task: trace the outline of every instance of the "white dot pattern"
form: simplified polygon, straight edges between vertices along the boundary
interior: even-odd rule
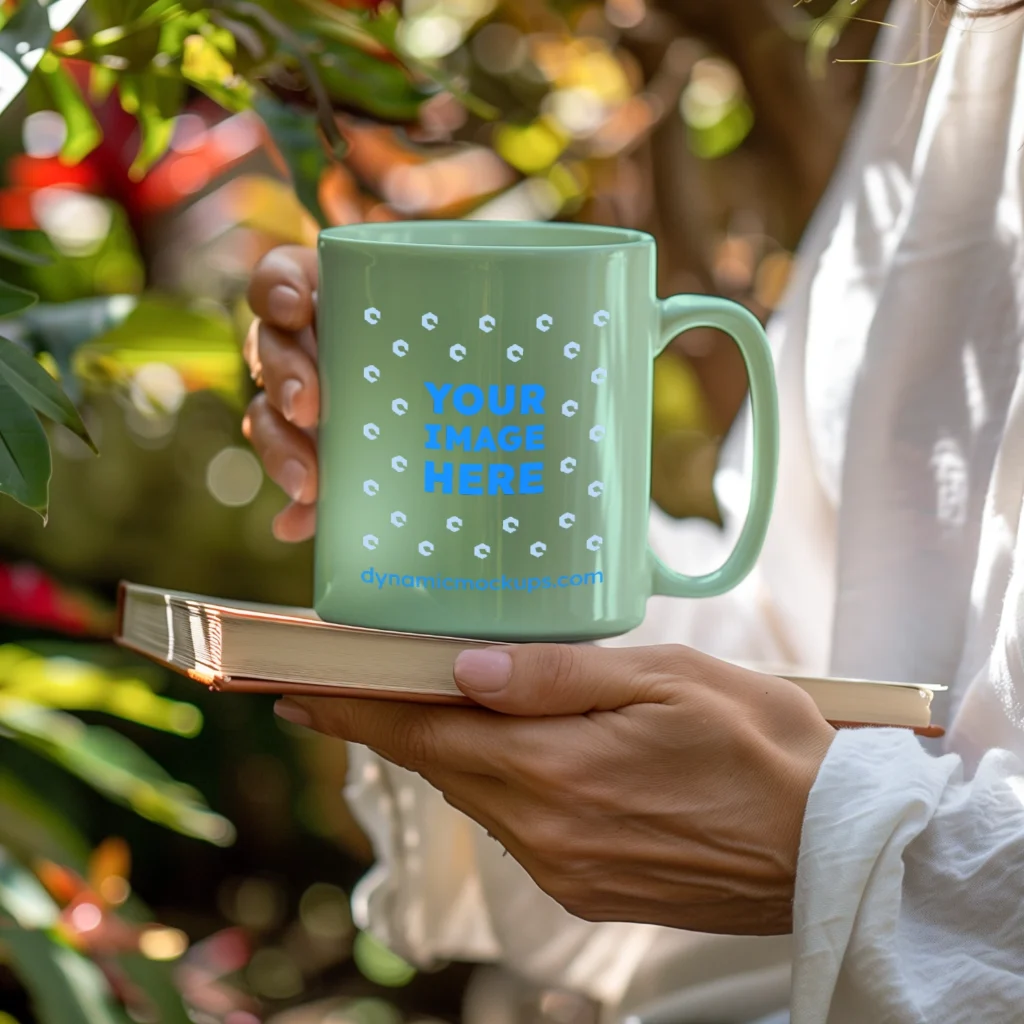
[[[568,360],[586,359],[587,347],[585,338],[583,345],[575,339],[561,345],[563,357]],[[460,341],[447,346],[451,362],[461,363],[472,357],[471,349]],[[562,416],[571,420],[581,412],[581,399],[574,397],[564,399],[558,407]],[[522,345],[513,342],[504,349],[505,358],[512,363],[522,362],[528,353]],[[549,334],[556,326],[552,314],[540,313],[534,320],[536,330],[542,334]],[[477,319],[478,331],[485,335],[493,333],[498,327],[496,317],[485,313]],[[370,363],[363,368],[363,379],[370,384],[376,384],[386,377],[378,365]],[[557,463],[560,474],[571,475],[578,469],[578,456],[566,455]],[[421,314],[420,325],[425,331],[434,332],[440,325],[440,318],[432,310]],[[500,520],[500,531],[509,536],[521,531],[520,518],[508,516]],[[411,348],[409,341],[399,338],[390,343],[393,357],[403,359],[409,355]],[[376,422],[369,421],[362,426],[362,435],[368,441],[378,441],[384,432]],[[390,400],[390,411],[401,418],[409,412],[410,402],[399,395]],[[362,313],[367,325],[378,326],[385,318],[380,308],[369,306]],[[410,522],[409,513],[394,509],[389,515],[390,525],[399,531]],[[452,515],[443,520],[443,529],[450,534],[460,534],[464,525],[463,518]],[[558,516],[557,525],[564,531],[571,531],[577,522],[577,512],[567,511]],[[477,559],[486,560],[493,554],[491,544],[481,540],[473,545],[472,552]],[[548,542],[535,539],[527,548],[534,559],[542,559],[548,551]],[[383,490],[378,480],[367,478],[361,488],[368,498],[376,498]],[[427,537],[416,542],[416,550],[422,557],[430,557],[435,551],[435,542]],[[366,532],[361,539],[362,547],[370,551],[376,551],[383,543],[376,534]],[[599,329],[607,327],[611,320],[611,313],[603,309],[593,312],[592,324]],[[605,482],[596,478],[587,484],[587,496],[599,499],[604,494]],[[409,467],[408,458],[398,454],[390,457],[391,470],[403,474]],[[603,548],[604,538],[595,532],[582,545],[587,551],[598,552]],[[591,384],[600,385],[608,380],[608,370],[598,365],[590,370]],[[606,436],[606,426],[594,423],[588,430],[589,441],[600,443]]]

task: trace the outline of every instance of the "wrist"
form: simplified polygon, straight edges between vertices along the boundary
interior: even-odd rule
[[[781,746],[777,740],[772,744],[776,767],[772,777],[775,782],[764,804],[765,827],[776,855],[770,863],[774,869],[767,878],[765,911],[772,929],[768,934],[784,934],[792,931],[797,872],[805,819],[810,795],[836,735],[836,730],[826,722],[814,707],[812,715],[802,717],[804,728]]]

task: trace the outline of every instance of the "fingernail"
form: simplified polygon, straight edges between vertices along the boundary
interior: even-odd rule
[[[288,699],[283,699],[275,703],[274,708],[275,715],[293,724],[304,727],[310,727],[312,723],[311,715],[303,708]]]
[[[307,476],[307,471],[305,467],[300,461],[290,458],[285,461],[278,476],[278,483],[288,496],[294,501],[300,501]]]
[[[294,507],[290,505],[276,515],[272,521],[271,528],[272,533],[275,539],[283,543],[288,543],[291,539],[281,531],[285,530],[284,523],[284,517],[289,508]]]
[[[461,652],[456,659],[454,667],[454,675],[457,681],[468,689],[484,693],[496,693],[508,685],[512,672],[512,662],[509,654],[501,650],[470,650]]]
[[[281,385],[281,410],[285,417],[291,422],[294,418],[294,406],[295,400],[302,389],[302,385],[300,381],[294,378],[289,378]]]
[[[285,285],[275,285],[270,291],[267,298],[267,307],[271,320],[284,327],[293,327],[299,310],[300,298],[299,294],[293,287]]]

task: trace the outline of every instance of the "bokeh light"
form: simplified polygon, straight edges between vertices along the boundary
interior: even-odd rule
[[[102,923],[103,917],[101,909],[93,902],[83,902],[73,909],[70,916],[71,923],[76,931],[80,933],[86,933],[96,930]]]
[[[304,986],[301,972],[292,958],[282,949],[268,947],[256,951],[246,971],[247,980],[255,992],[268,998],[278,1000],[290,999],[300,994]]]
[[[134,373],[130,386],[130,395],[132,403],[141,413],[156,415],[161,414],[172,416],[178,412],[185,398],[187,390],[181,375],[177,369],[165,363],[146,363]]]
[[[340,943],[352,935],[353,927],[347,894],[342,888],[326,883],[316,883],[308,888],[303,894],[299,906],[299,918],[306,931],[317,940],[333,943]]]
[[[251,876],[243,879],[224,882],[219,897],[220,905],[229,919],[247,928],[258,931],[270,931],[279,924],[285,911],[283,895],[279,886],[267,878]]]
[[[257,496],[263,481],[263,469],[251,450],[235,446],[229,446],[224,448],[211,459],[207,468],[206,483],[210,494],[223,505],[237,507],[248,505]]]
[[[361,932],[357,935],[353,948],[353,958],[357,966],[364,976],[374,983],[387,987],[400,987],[408,984],[416,975],[416,969],[389,950],[368,932]]]
[[[59,252],[71,257],[84,257],[98,252],[109,233],[113,222],[113,211],[110,203],[100,198],[75,190],[53,187],[40,190],[32,196],[32,210],[37,221]]]
[[[462,27],[457,19],[449,15],[438,13],[412,18],[405,23],[400,39],[404,49],[413,57],[424,60],[434,60],[448,55],[460,45],[463,39]]]
[[[146,928],[139,937],[139,948],[141,953],[150,960],[161,961],[167,961],[179,959],[187,951],[189,943],[187,934],[178,929],[163,927]]]
[[[102,880],[99,886],[100,895],[111,905],[116,906],[123,904],[131,894],[131,887],[127,879],[119,876],[111,876]]]
[[[23,146],[27,155],[38,158],[50,158],[59,154],[67,138],[67,125],[63,116],[56,111],[40,110],[27,116],[22,127]]]
[[[483,27],[474,37],[471,45],[473,57],[484,71],[493,75],[507,75],[519,69],[528,56],[528,45],[523,35],[515,26],[500,22],[494,22]]]

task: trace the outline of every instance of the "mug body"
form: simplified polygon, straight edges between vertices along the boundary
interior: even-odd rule
[[[319,503],[315,563],[315,609],[327,621],[374,628],[514,641],[592,639],[620,634],[640,624],[652,585],[647,541],[650,485],[652,355],[657,348],[658,316],[654,294],[655,250],[652,238],[639,232],[581,225],[480,222],[373,223],[327,230],[321,234],[318,333],[321,398]]]

